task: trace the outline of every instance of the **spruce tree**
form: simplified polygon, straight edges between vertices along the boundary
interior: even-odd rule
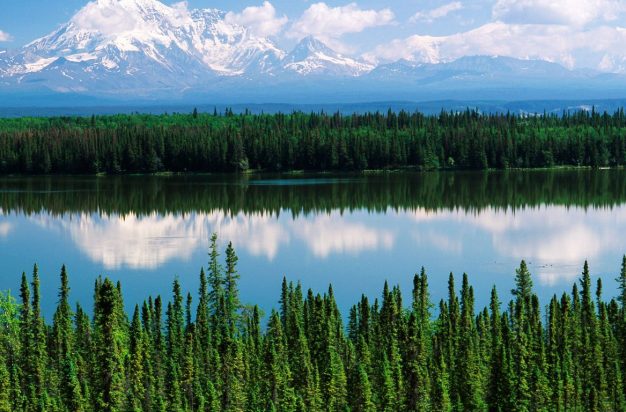
[[[96,385],[94,392],[95,409],[107,412],[118,411],[122,406],[125,398],[123,353],[124,349],[123,338],[120,332],[123,328],[118,315],[120,302],[118,290],[108,278],[99,282],[96,292],[96,303],[94,307],[95,361],[95,371]]]
[[[145,386],[144,369],[143,371],[144,363],[143,332],[139,314],[139,307],[135,304],[130,331],[130,345],[128,359],[126,363],[126,367],[128,375],[127,379],[129,388],[127,394],[126,409],[129,411],[140,411],[144,406],[142,402],[144,398]]]
[[[217,241],[217,234],[213,234],[210,240],[208,275],[208,283],[210,287],[208,295],[208,304],[211,316],[212,316],[215,323],[215,318],[222,316],[224,315],[220,311],[220,299],[222,299],[224,292],[223,288],[224,280],[221,266],[219,262],[219,253]]]
[[[226,269],[224,277],[225,309],[225,315],[231,335],[235,333],[239,318],[239,312],[241,305],[239,298],[239,293],[237,284],[240,276],[237,270],[237,266],[238,258],[231,242],[229,242],[226,251]]]
[[[606,385],[602,360],[601,350],[597,326],[597,318],[592,297],[590,273],[588,264],[585,260],[581,281],[581,310],[580,315],[581,345],[583,349],[580,357],[582,374],[584,407],[589,410],[593,410],[600,409],[606,401]]]
[[[458,372],[459,374],[459,397],[462,407],[466,410],[479,410],[484,408],[484,388],[479,355],[477,345],[478,337],[474,317],[474,301],[473,290],[469,283],[467,275],[464,273],[461,294],[461,314],[459,334]]]
[[[31,287],[32,287],[32,315],[30,321],[30,335],[32,340],[29,352],[29,361],[32,374],[30,377],[34,391],[30,393],[32,405],[36,405],[37,410],[47,409],[47,390],[46,386],[47,356],[46,350],[47,346],[46,332],[46,328],[42,317],[40,303],[40,283],[39,279],[38,266],[35,265],[33,271]]]

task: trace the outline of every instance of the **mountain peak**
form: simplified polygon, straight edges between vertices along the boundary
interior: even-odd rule
[[[314,74],[328,74],[346,76],[357,76],[370,71],[373,67],[363,62],[344,56],[330,48],[320,40],[312,36],[307,36],[300,41],[286,58],[285,68],[289,70],[303,75]]]
[[[146,96],[190,90],[209,90],[229,94],[247,84],[255,85],[247,89],[273,91],[274,85],[298,83],[309,77],[314,90],[330,87],[333,94],[340,85],[356,85],[359,92],[365,89],[390,91],[389,85],[394,85],[400,94],[410,90],[421,93],[427,86],[438,93],[443,88],[465,87],[469,84],[488,85],[492,88],[509,86],[511,79],[523,79],[534,84],[551,84],[556,81],[587,79],[596,75],[570,71],[554,63],[493,56],[467,56],[454,61],[442,61],[435,55],[410,61],[402,60],[378,66],[337,52],[318,38],[311,36],[300,39],[291,52],[286,53],[267,38],[257,36],[245,26],[229,22],[224,12],[216,9],[188,9],[184,3],[169,5],[157,0],[92,0],[55,31],[17,50],[0,51],[0,86],[24,91],[27,87],[46,90],[128,96],[141,93]],[[606,64],[626,64],[622,61],[610,62]],[[602,82],[617,81],[604,77]]]

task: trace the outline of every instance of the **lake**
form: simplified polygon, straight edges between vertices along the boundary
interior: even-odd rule
[[[581,271],[584,260],[588,258],[594,279],[602,275],[606,296],[617,295],[616,279],[626,245],[626,170],[560,170],[550,171],[459,172],[301,175],[53,177],[0,177],[0,289],[11,289],[17,297],[21,272],[31,273],[34,262],[40,265],[43,311],[49,319],[57,300],[58,276],[62,263],[68,266],[73,300],[91,308],[94,279],[101,274],[122,282],[126,305],[129,309],[152,293],[169,296],[173,279],[177,276],[185,291],[197,292],[199,267],[206,265],[209,237],[216,231],[223,249],[232,240],[239,257],[241,299],[247,303],[257,303],[267,311],[277,305],[282,277],[301,282],[304,288],[322,292],[331,284],[343,313],[364,293],[372,298],[380,295],[385,280],[401,286],[408,302],[413,276],[423,265],[429,274],[430,292],[435,302],[446,296],[448,274],[452,271],[459,277],[466,271],[475,289],[478,309],[488,303],[489,291],[495,283],[502,297],[509,298],[517,265],[526,258],[543,305],[554,294],[569,290]]]

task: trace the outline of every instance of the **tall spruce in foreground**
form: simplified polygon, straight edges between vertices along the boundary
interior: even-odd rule
[[[494,286],[488,308],[476,312],[474,291],[465,274],[458,292],[452,274],[448,283],[448,299],[440,301],[437,320],[432,318],[426,271],[414,276],[410,302],[404,306],[400,289],[384,284],[382,298],[371,302],[365,295],[350,310],[346,329],[330,286],[325,294],[303,293],[300,285],[283,280],[279,302],[280,310],[271,310],[263,329],[260,308],[239,303],[237,261],[232,244],[227,247],[223,268],[218,260],[217,241],[213,238],[208,274],[202,269],[194,317],[194,296],[185,293],[176,279],[173,284],[171,301],[164,304],[159,296],[134,305],[130,321],[124,309],[121,286],[101,277],[95,281],[93,319],[78,305],[73,311],[69,303],[69,279],[64,266],[61,271],[58,303],[50,327],[45,326],[40,308],[39,275],[36,266],[30,283],[23,274],[18,305],[6,294],[0,295],[0,412],[5,411],[285,411],[534,411],[612,411],[625,410],[624,366],[626,257],[619,277],[620,297],[607,302],[603,297],[601,281],[593,289],[590,268],[585,262],[580,281],[560,297],[553,296],[541,314],[541,304],[532,289],[532,276],[524,261],[517,269],[512,301],[503,306]]]
[[[103,280],[99,279],[96,283],[94,314],[94,341],[95,349],[93,369],[94,379],[94,402],[93,409],[108,412],[122,410],[125,397],[127,383],[125,378],[123,356],[124,352],[128,350],[124,342],[128,340],[124,333],[124,329],[118,314],[122,310],[119,292],[115,285],[108,278]]]

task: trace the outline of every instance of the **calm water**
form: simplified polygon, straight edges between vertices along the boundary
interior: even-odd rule
[[[197,291],[199,269],[207,260],[208,237],[217,231],[223,244],[231,239],[240,257],[242,301],[258,303],[267,310],[276,304],[283,275],[317,291],[324,291],[331,281],[340,305],[344,311],[364,293],[379,297],[385,278],[409,293],[413,274],[426,266],[434,300],[445,297],[448,273],[468,273],[476,291],[478,307],[487,304],[489,290],[494,283],[505,297],[513,284],[514,269],[522,258],[528,260],[537,290],[544,304],[551,295],[569,289],[580,273],[584,259],[589,259],[593,276],[603,276],[606,295],[616,295],[615,279],[626,247],[626,171],[595,171],[393,174],[365,176],[310,176],[81,177],[0,178],[0,289],[11,289],[17,294],[21,271],[30,272],[35,261],[40,265],[44,308],[49,317],[55,304],[59,269],[64,262],[69,269],[73,298],[90,307],[94,279],[99,273],[122,281],[128,308],[151,294],[169,295],[173,279],[177,275],[185,290]]]

